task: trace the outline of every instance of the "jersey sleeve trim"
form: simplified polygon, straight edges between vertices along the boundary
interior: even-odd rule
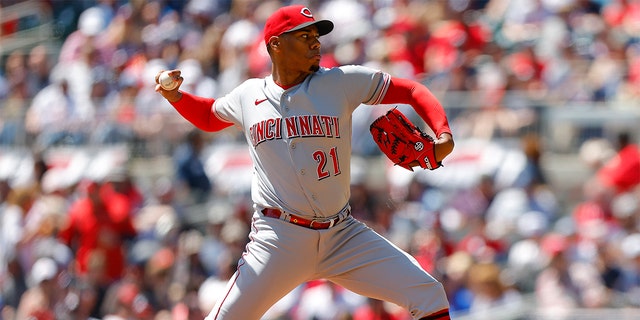
[[[378,84],[371,98],[367,101],[362,103],[372,105],[380,104],[385,96],[391,81],[391,77],[388,73],[380,72],[375,75],[376,77],[380,76],[382,78],[378,82]]]
[[[232,124],[232,122],[224,118],[218,111],[216,107],[217,103],[216,104],[215,100],[212,106],[212,112],[213,114],[218,120],[223,122]]]

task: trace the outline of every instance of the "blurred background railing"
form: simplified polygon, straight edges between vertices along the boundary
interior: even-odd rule
[[[0,12],[0,35],[2,38],[2,45],[0,48],[0,54],[4,57],[14,50],[29,48],[41,44],[45,44],[54,49],[59,46],[56,40],[55,25],[50,6],[40,1],[33,0],[20,2],[9,6],[4,6]],[[57,50],[50,50],[54,52]]]
[[[472,92],[449,92],[437,94],[448,114],[451,123],[459,138],[488,140],[510,147],[519,147],[521,137],[532,134],[538,137],[544,146],[542,157],[542,167],[558,192],[568,195],[566,206],[570,207],[583,196],[576,190],[592,173],[581,157],[580,151],[586,142],[594,139],[614,142],[619,133],[627,132],[634,137],[640,136],[640,109],[612,103],[585,103],[566,105],[556,105],[554,101],[527,101],[524,92],[510,91],[505,93],[505,105],[498,108],[487,108],[478,102],[477,94]],[[193,127],[165,105],[153,111],[153,120],[140,119],[141,123],[121,125],[111,117],[97,115],[78,125],[76,130],[82,135],[81,142],[60,140],[55,145],[45,148],[50,151],[59,148],[100,149],[116,145],[124,148],[132,161],[147,161],[170,158],[172,153]],[[37,135],[27,132],[25,125],[25,108],[20,115],[10,108],[1,108],[0,113],[3,125],[0,129],[0,154],[14,153],[23,154],[39,152]],[[380,156],[365,127],[356,127],[354,134],[354,155],[365,157]],[[219,137],[208,135],[213,144],[217,139],[225,143],[233,142],[244,146],[244,142],[236,131],[228,130]],[[128,133],[126,137],[118,136],[113,130],[119,126]],[[369,121],[371,116],[364,113],[362,121]],[[517,102],[513,108],[507,102],[512,99]],[[31,99],[21,101],[25,105],[31,105]],[[143,127],[136,135],[134,127]],[[101,105],[102,101],[93,101],[97,105]],[[171,168],[166,168],[165,173],[169,173]],[[413,110],[405,110],[411,114]]]

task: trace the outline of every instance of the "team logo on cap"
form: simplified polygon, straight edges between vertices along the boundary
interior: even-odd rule
[[[313,18],[313,16],[310,10],[306,7],[305,7],[301,9],[300,13],[305,16],[309,18]]]

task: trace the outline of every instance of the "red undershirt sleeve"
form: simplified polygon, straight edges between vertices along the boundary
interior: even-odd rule
[[[391,104],[398,103],[411,105],[420,117],[425,121],[438,137],[443,133],[447,133],[451,134],[451,130],[449,126],[445,111],[437,99],[428,88],[415,81],[396,77],[392,77],[390,84],[385,96],[382,100],[381,104]]]
[[[181,91],[182,95],[181,99],[170,104],[177,110],[177,112],[199,129],[210,132],[219,131],[232,125],[234,123],[224,121],[215,115],[213,109],[213,103],[216,101],[212,98],[205,98]]]

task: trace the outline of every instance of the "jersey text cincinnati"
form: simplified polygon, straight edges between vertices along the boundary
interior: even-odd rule
[[[303,116],[294,116],[286,118],[272,118],[260,121],[250,127],[250,139],[254,147],[263,142],[268,140],[279,139],[286,139],[300,137],[329,137],[340,138],[340,134],[338,117],[334,116],[320,115],[305,115]]]

